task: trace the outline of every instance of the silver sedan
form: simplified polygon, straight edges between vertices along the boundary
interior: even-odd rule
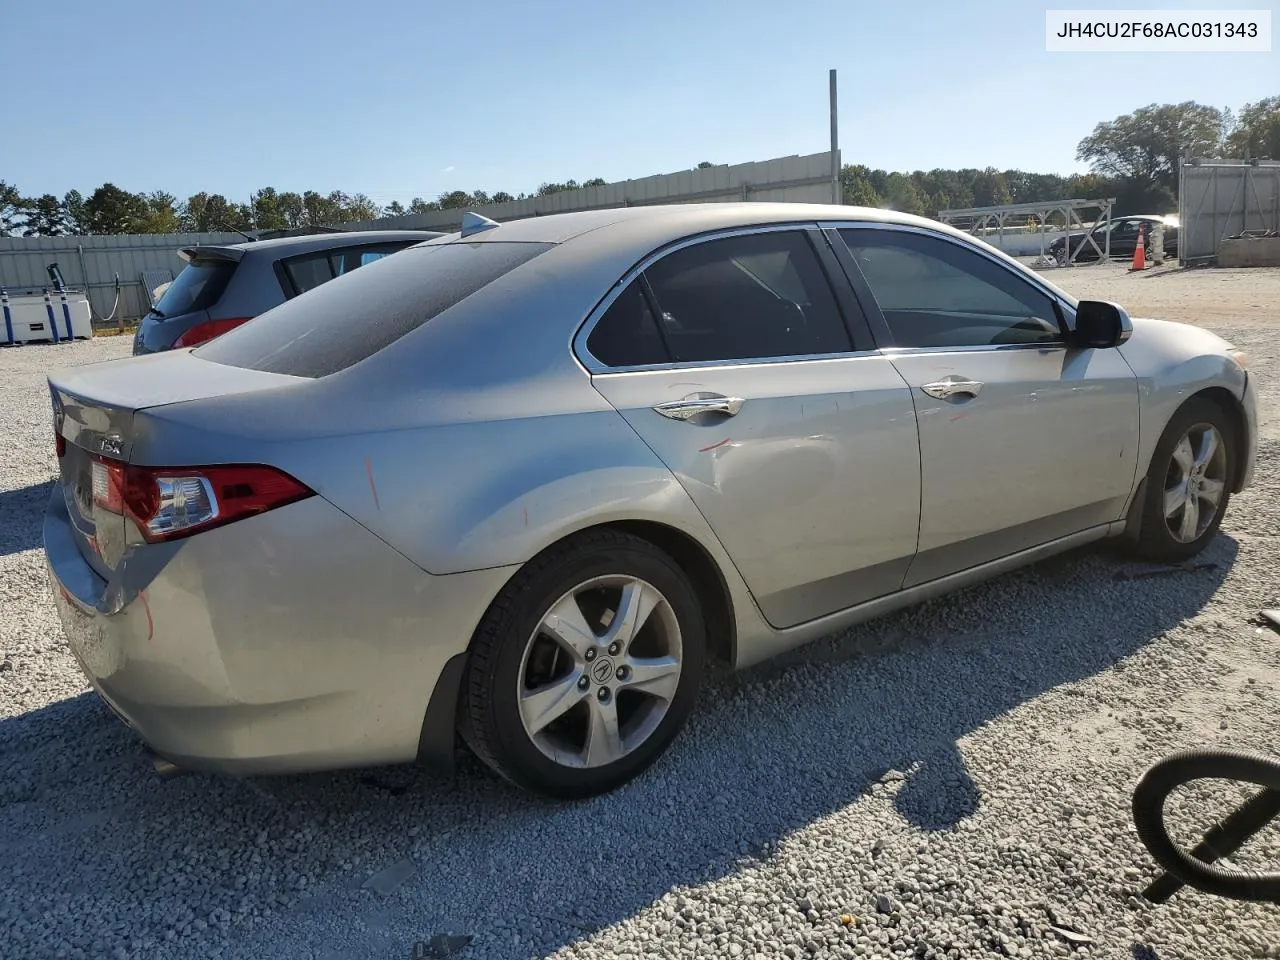
[[[614,789],[656,761],[689,717],[708,660],[745,666],[848,625],[1083,544],[1114,536],[1148,559],[1181,561],[1214,538],[1230,496],[1249,483],[1256,451],[1255,399],[1243,356],[1198,327],[1130,318],[1116,304],[1078,301],[991,247],[931,221],[861,208],[757,203],[605,210],[496,224],[469,214],[461,233],[429,241],[317,288],[198,348],[81,367],[49,377],[61,476],[43,530],[55,596],[71,647],[95,689],[157,754],[180,767],[253,774],[415,761],[450,764],[458,734],[489,766],[518,785],[565,798]]]

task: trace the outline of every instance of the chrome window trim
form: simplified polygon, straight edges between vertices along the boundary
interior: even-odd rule
[[[943,232],[915,225],[861,220],[843,221],[821,221],[818,226],[824,230],[858,229],[889,230],[922,235],[942,240],[982,257],[1016,278],[1022,280],[1055,303],[1061,308],[1070,328],[1074,328],[1075,305],[1063,299],[1059,293],[1048,287],[1038,274],[1020,265],[1016,268],[977,245]]]
[[[602,365],[597,369],[587,368],[593,377],[605,377],[623,374],[656,373],[697,369],[717,369],[737,367],[753,367],[791,363],[823,362],[883,356],[885,351],[877,349],[850,352],[786,356],[781,357],[740,358],[710,361],[678,362],[620,367],[606,367]]]
[[[595,327],[617,298],[643,272],[665,256],[698,244],[734,237],[777,232],[807,232],[821,229],[815,220],[795,221],[723,228],[679,239],[652,251],[620,278],[587,316],[572,340],[572,346],[576,359],[591,376],[599,376],[650,371],[663,371],[786,363],[871,356],[879,354],[876,349],[820,354],[682,362],[614,367],[608,366],[591,354],[587,346],[587,340]],[[827,271],[819,259],[819,265],[825,277]]]

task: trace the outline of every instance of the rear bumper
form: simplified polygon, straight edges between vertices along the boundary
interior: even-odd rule
[[[456,684],[457,670],[445,666],[465,650],[477,622],[512,570],[500,569],[437,577],[427,574],[319,497],[172,543],[131,547],[106,581],[81,556],[73,537],[60,486],[53,491],[44,523],[44,539],[54,597],[70,647],[92,686],[156,753],[182,766],[231,774],[272,774],[413,761],[422,741],[452,745],[452,711],[427,710],[442,674]],[[448,731],[431,731],[423,721],[429,714]]]

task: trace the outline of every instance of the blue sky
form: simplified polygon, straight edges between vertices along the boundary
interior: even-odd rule
[[[916,0],[649,0],[639,3],[506,0],[448,4],[425,0],[219,0],[215,3],[80,0],[4,1],[0,86],[0,176],[29,195],[77,188],[86,194],[106,180],[132,191],[166,190],[182,198],[203,188],[244,202],[255,188],[363,192],[383,203],[455,189],[530,191],[546,180],[621,179],[685,169],[703,160],[734,163],[827,149],[827,69],[838,68],[843,160],[896,170],[991,166],[1063,173],[1079,169],[1074,145],[1099,122],[1148,103],[1194,100],[1225,108],[1280,92],[1280,54],[1051,54],[1044,51],[1045,9],[1074,6],[1067,2]],[[1159,8],[1268,8],[1259,1],[1164,3]]]

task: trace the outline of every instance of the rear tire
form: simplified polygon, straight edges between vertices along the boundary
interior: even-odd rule
[[[460,705],[459,727],[468,746],[493,770],[522,788],[562,799],[575,799],[610,791],[636,777],[657,760],[684,725],[696,701],[706,647],[706,630],[696,592],[676,561],[646,540],[603,528],[577,536],[550,548],[524,566],[492,603],[473,638]]]
[[[1139,533],[1134,545],[1136,554],[1155,562],[1178,563],[1198,554],[1216,535],[1229,502],[1236,469],[1235,428],[1229,416],[1219,405],[1206,398],[1192,398],[1175,413],[1155,449],[1146,478]]]

